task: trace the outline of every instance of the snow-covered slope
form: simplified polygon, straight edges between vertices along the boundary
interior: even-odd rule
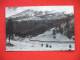
[[[17,41],[11,40],[11,43],[15,45],[13,47],[7,46],[6,45],[6,50],[9,51],[43,51],[56,50],[74,50],[75,49],[75,45],[73,40],[71,38],[71,40],[66,37],[67,36],[62,35],[59,33],[56,34],[56,39],[53,38],[52,32],[53,28],[47,31],[42,34],[39,35],[35,37],[32,37],[29,41],[29,38],[25,37],[27,38],[22,38],[24,39],[22,40],[19,39],[23,39],[18,37],[18,40]],[[71,45],[71,48],[68,46]],[[17,37],[14,38],[17,39]],[[46,46],[47,44],[48,46],[49,47]],[[8,43],[8,38],[7,41]],[[43,47],[42,45],[43,43]],[[65,43],[64,44],[64,42],[65,42]],[[67,44],[67,42],[68,42],[68,43]]]
[[[32,40],[36,40],[45,41],[73,41],[71,38],[71,40],[67,38],[67,37],[59,33],[56,33],[56,38],[53,38],[53,33],[52,35],[53,31],[52,33],[53,29],[53,28],[45,32],[44,33],[32,38]]]

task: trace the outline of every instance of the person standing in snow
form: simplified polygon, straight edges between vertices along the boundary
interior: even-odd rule
[[[56,29],[54,27],[53,32],[53,38],[56,38]]]
[[[70,45],[69,43],[69,51],[71,51],[72,47],[71,43]]]

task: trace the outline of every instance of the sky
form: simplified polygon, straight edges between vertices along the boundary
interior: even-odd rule
[[[74,13],[74,7],[72,6],[24,6],[22,7],[17,7],[17,9],[14,8],[16,7],[9,7],[11,8],[6,7],[5,10],[5,17],[10,17],[8,16],[14,15],[28,9],[30,9],[38,11],[47,11],[60,12],[64,12],[64,10],[66,14],[69,13]]]

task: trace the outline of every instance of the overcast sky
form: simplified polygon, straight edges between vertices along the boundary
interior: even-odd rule
[[[30,9],[38,11],[47,11],[60,12],[64,12],[65,10],[65,13],[74,13],[74,7],[72,6],[26,6],[22,7],[18,7],[17,9],[13,9],[16,7],[9,7],[11,8],[6,7],[5,12],[5,14],[6,12],[5,17],[10,17],[8,16],[14,15],[28,9]]]

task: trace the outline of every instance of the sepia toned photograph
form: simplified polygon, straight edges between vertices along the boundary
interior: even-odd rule
[[[6,26],[6,51],[71,51],[75,50],[75,42],[74,21],[74,7],[72,6],[23,6],[21,7],[6,7],[5,10]]]

